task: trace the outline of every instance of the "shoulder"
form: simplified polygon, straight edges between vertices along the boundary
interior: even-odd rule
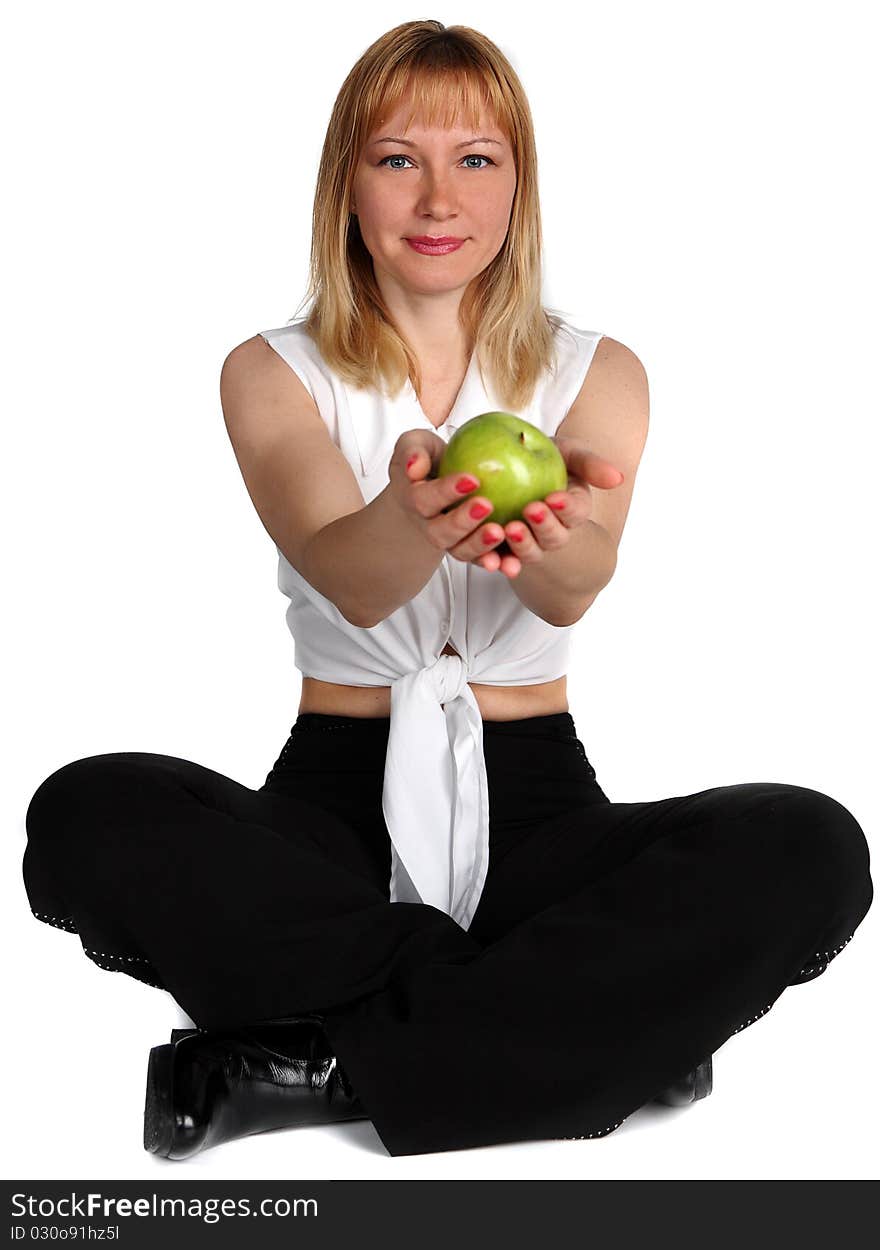
[[[616,425],[625,424],[634,438],[646,434],[650,403],[645,367],[632,348],[604,333],[596,343],[590,364],[571,410],[572,413],[591,414],[593,421],[612,421]]]
[[[584,381],[582,393],[587,394],[591,389],[600,386],[635,386],[647,388],[647,376],[645,368],[640,358],[629,346],[606,335],[601,335],[596,345],[590,366]]]
[[[224,360],[220,376],[220,393],[221,407],[230,435],[247,436],[261,436],[263,431],[286,425],[293,419],[321,418],[307,375],[297,355],[291,352],[286,339],[279,341],[272,336],[276,332],[267,331],[268,340],[259,333],[233,347]]]
[[[312,395],[308,374],[313,364],[312,355],[305,346],[306,340],[292,327],[287,326],[260,332],[233,347],[224,360],[221,371],[221,394],[225,389],[245,385],[264,385],[275,388],[280,387],[297,395],[303,390]]]
[[[245,374],[261,368],[272,356],[276,355],[269,343],[261,334],[256,334],[250,338],[234,346],[228,353],[223,362],[222,373],[223,378]]]
[[[312,340],[306,333],[301,323],[291,323],[261,331],[235,346],[228,354],[224,362],[233,361],[237,364],[252,361],[266,361],[278,356],[312,354]]]
[[[596,413],[605,412],[606,419],[626,428],[631,439],[640,444],[644,443],[647,432],[650,403],[647,373],[639,356],[626,344],[604,335],[598,342],[578,399],[588,408]]]
[[[596,355],[605,361],[640,369],[644,368],[640,359],[628,345],[627,345],[604,334],[600,336],[596,351]]]
[[[606,335],[601,335],[595,344],[587,371],[579,391],[558,432],[587,434],[587,427],[627,426],[634,439],[647,432],[650,402],[647,374],[640,357],[627,345]]]
[[[557,315],[554,319],[562,357],[568,361],[570,367],[576,369],[586,360],[588,364],[579,392],[576,397],[576,403],[593,388],[602,385],[640,385],[646,388],[647,380],[646,372],[641,360],[629,346],[603,333],[584,328],[572,320]]]

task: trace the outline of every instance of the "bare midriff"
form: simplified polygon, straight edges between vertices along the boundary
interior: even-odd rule
[[[483,719],[487,721],[506,721],[569,711],[567,696],[567,677],[563,676],[550,682],[531,685],[505,687],[469,682]],[[303,676],[299,713],[317,713],[354,718],[365,717],[390,717],[390,686],[362,687],[327,682]],[[440,654],[458,654],[448,643]]]

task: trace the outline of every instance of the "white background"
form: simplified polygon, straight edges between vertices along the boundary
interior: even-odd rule
[[[645,363],[651,387],[651,427],[614,580],[579,625],[568,691],[578,733],[612,801],[651,799],[750,780],[784,781],[824,791],[848,806],[877,850],[876,721],[877,198],[871,170],[877,100],[866,4],[686,3],[400,5],[160,2],[149,5],[90,3],[19,6],[7,21],[3,105],[18,121],[7,133],[3,331],[5,366],[4,580],[6,585],[2,912],[7,956],[2,1175],[11,1178],[419,1177],[854,1178],[876,1175],[877,909],[822,977],[786,991],[770,1012],[716,1053],[713,1096],[686,1109],[643,1108],[606,1140],[526,1143],[392,1159],[369,1122],[252,1136],[174,1165],[142,1151],[141,1121],[148,1050],[185,1018],[169,994],[95,967],[74,936],[36,922],[20,882],[27,802],[42,779],[71,759],[127,749],[179,755],[259,788],[294,722],[300,692],[271,543],[246,493],[222,420],[217,382],[224,355],[241,340],[291,318],[305,291],[314,181],[330,109],[348,69],[372,41],[397,23],[426,16],[483,30],[512,60],[531,102],[537,135],[546,257],[545,303],[629,345]]]

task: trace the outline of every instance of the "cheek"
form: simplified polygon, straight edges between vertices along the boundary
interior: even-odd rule
[[[513,190],[505,184],[499,184],[481,194],[478,200],[479,210],[486,221],[496,222],[509,220],[513,204]]]
[[[393,233],[404,209],[403,198],[394,188],[386,183],[383,187],[373,189],[369,202],[371,219],[381,228],[389,230]]]
[[[362,211],[373,218],[383,208],[384,204],[393,202],[395,198],[393,185],[389,179],[375,176],[371,173],[367,173],[356,181],[355,190],[355,197]]]
[[[359,222],[362,235],[379,246],[385,236],[394,232],[395,213],[391,204],[385,199],[370,195],[364,203],[359,202]]]
[[[500,195],[487,199],[483,199],[480,209],[480,219],[483,225],[486,237],[499,241],[504,239],[509,227],[512,206],[506,195]]]

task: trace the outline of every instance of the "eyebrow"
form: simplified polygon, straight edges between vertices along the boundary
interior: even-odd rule
[[[373,146],[383,143],[391,143],[402,144],[406,146],[417,147],[418,145],[411,141],[402,138],[390,137],[383,137],[373,142]],[[475,143],[491,143],[499,146],[503,146],[500,141],[487,137],[475,137],[454,146],[460,148],[468,146]]]

